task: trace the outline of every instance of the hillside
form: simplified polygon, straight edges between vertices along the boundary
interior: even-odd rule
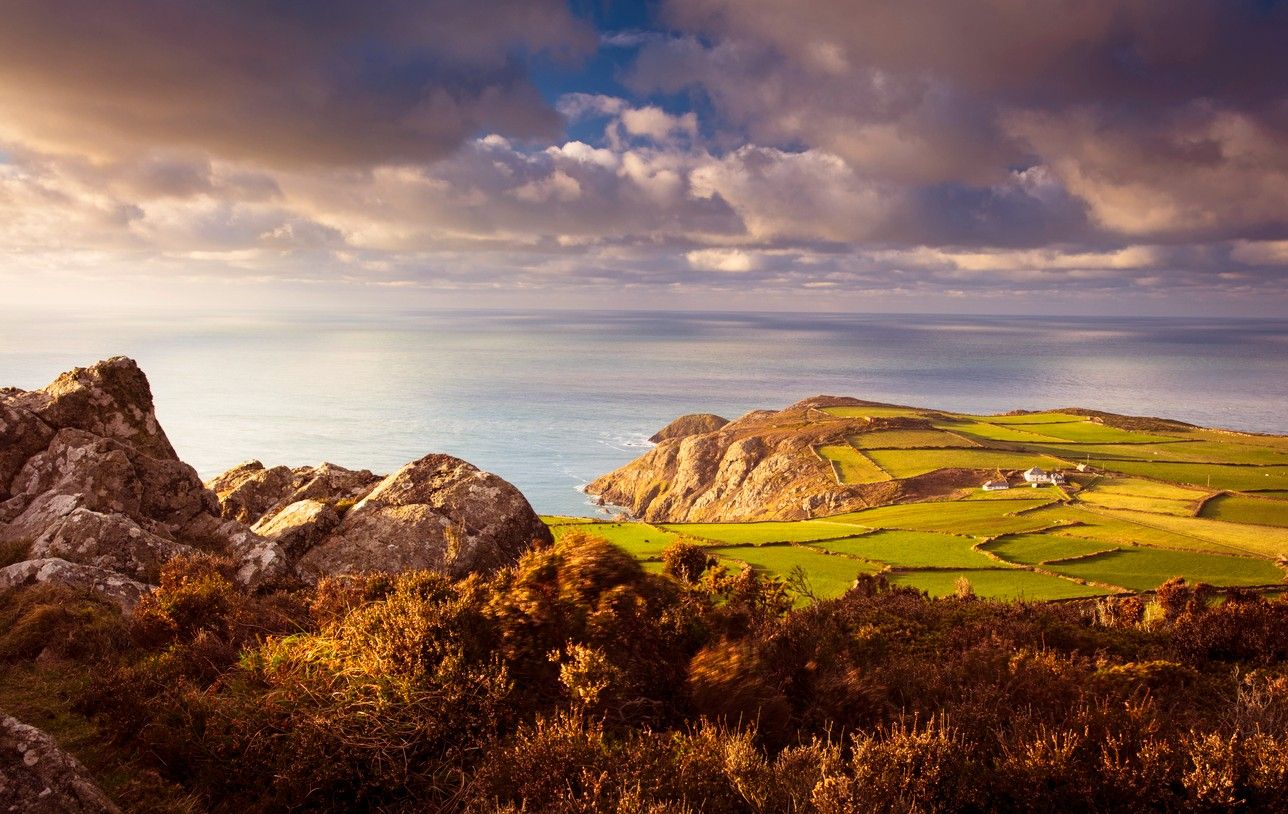
[[[1124,416],[1080,408],[1038,413],[1017,412],[994,416],[977,416],[819,395],[778,411],[755,411],[713,430],[663,440],[641,458],[590,483],[586,490],[605,503],[624,507],[634,516],[650,522],[728,522],[807,519],[895,503],[961,498],[994,478],[1022,484],[1021,472],[1032,467],[1067,472],[1082,468],[1277,499],[1288,489],[1288,438],[1209,430],[1170,420]]]

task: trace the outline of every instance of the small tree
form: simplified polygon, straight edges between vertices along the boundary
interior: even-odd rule
[[[711,563],[712,559],[702,547],[681,540],[677,540],[666,547],[662,553],[663,569],[666,574],[686,582],[696,582]]]

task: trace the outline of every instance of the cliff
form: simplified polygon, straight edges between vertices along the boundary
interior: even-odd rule
[[[729,423],[728,419],[708,413],[684,415],[674,420],[650,437],[650,442],[657,443],[667,440],[683,438],[692,435],[708,433],[718,430]]]
[[[793,520],[845,512],[898,501],[916,499],[974,483],[974,472],[940,472],[928,477],[868,484],[838,484],[831,465],[815,452],[815,446],[842,444],[854,433],[904,426],[916,422],[896,417],[875,420],[837,417],[821,411],[823,407],[873,405],[857,399],[817,395],[779,411],[756,410],[710,431],[665,439],[643,457],[588,484],[587,492],[608,504],[622,506],[641,519],[663,522]]]

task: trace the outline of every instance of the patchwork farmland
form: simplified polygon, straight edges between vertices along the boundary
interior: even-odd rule
[[[810,447],[842,486],[873,485],[966,470],[994,483],[996,491],[959,487],[944,494],[796,521],[720,523],[654,523],[547,517],[557,538],[575,529],[606,537],[658,571],[665,548],[678,540],[705,547],[715,561],[732,570],[748,567],[792,581],[812,598],[843,594],[860,574],[882,573],[893,583],[941,595],[967,590],[980,597],[1049,600],[1150,591],[1174,576],[1222,587],[1273,589],[1284,581],[1288,557],[1288,438],[1219,432],[1163,421],[1065,411],[982,417],[887,405],[847,405],[811,410],[810,421],[838,423],[835,440]],[[1025,475],[1035,468],[1062,476],[1031,485]]]

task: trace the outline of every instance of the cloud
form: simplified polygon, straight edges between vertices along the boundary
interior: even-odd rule
[[[734,249],[706,249],[689,251],[684,255],[690,267],[699,270],[736,273],[748,272],[760,268],[761,264],[758,256],[742,250]]]
[[[528,54],[582,55],[595,48],[596,35],[558,0],[501,0],[483,6],[458,0],[410,3],[399,0],[324,0],[307,3],[206,2],[202,0],[49,0],[0,0],[0,135],[53,149],[73,149],[96,157],[118,157],[162,146],[275,165],[365,165],[424,161],[443,157],[481,128],[521,137],[549,138],[559,133],[560,120],[532,85],[525,64]]]
[[[1285,163],[1288,159],[1288,98],[1281,78],[1288,74],[1288,5],[1222,0],[1177,0],[1173,2],[1096,0],[1040,11],[1028,3],[913,1],[894,5],[878,0],[824,0],[803,4],[780,0],[673,0],[664,7],[675,36],[645,43],[628,79],[638,92],[701,93],[722,118],[724,131],[766,147],[819,149],[840,157],[864,181],[898,185],[914,197],[972,199],[1008,183],[1013,173],[1039,165],[1069,197],[1040,230],[1046,239],[1081,241],[1097,230],[1103,239],[1181,240],[1281,236],[1288,232]],[[977,235],[962,234],[966,219],[943,232],[939,240],[989,240],[1007,220],[980,221]]]

